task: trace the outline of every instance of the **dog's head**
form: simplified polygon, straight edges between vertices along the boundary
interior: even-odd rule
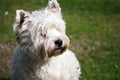
[[[16,39],[17,39],[18,43],[23,50],[31,57],[37,58],[35,57],[37,57],[44,60],[48,59],[49,57],[56,56],[61,54],[68,48],[69,44],[69,39],[65,33],[65,29],[66,29],[65,23],[62,18],[61,13],[61,9],[57,1],[55,0],[49,0],[48,5],[45,9],[39,11],[35,11],[31,13],[27,12],[23,10],[17,10],[16,12],[16,16],[15,21],[13,27],[14,27],[14,31]]]

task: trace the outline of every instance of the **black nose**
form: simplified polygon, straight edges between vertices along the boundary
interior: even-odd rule
[[[63,40],[59,39],[55,41],[55,45],[60,48],[61,47],[63,42],[61,41]]]

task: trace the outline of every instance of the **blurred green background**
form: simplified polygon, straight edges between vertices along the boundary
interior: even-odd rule
[[[78,59],[80,61],[82,70],[80,71],[82,72],[80,80],[120,80],[120,0],[58,0],[62,8],[62,11],[63,17],[67,24],[67,34],[71,40],[70,49],[75,52]],[[40,9],[45,7],[47,3],[47,0],[0,0],[0,80],[9,80],[9,75],[10,61],[14,51],[14,49],[16,45],[17,44],[13,33],[12,26],[14,21],[15,15],[15,10],[19,9],[23,9],[27,11],[31,11]]]

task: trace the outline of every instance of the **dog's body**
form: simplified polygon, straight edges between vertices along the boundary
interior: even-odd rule
[[[79,74],[80,74],[79,65],[75,56],[73,52],[66,50],[63,54],[56,57],[54,57],[50,58],[47,62],[40,61],[42,62],[35,62],[30,58],[21,50],[19,46],[17,46],[16,53],[15,51],[13,62],[14,64],[13,69],[11,73],[12,73],[12,79],[15,80],[78,80]]]
[[[13,26],[14,26],[14,32],[19,45],[16,48],[13,59],[12,58],[11,73],[10,71],[11,76],[11,80],[79,80],[80,70],[79,62],[78,62],[76,57],[75,57],[74,53],[69,50],[68,49],[69,43],[69,39],[65,33],[65,29],[66,29],[65,23],[62,18],[61,13],[61,9],[59,6],[59,5],[56,0],[50,0],[48,4],[48,7],[44,9],[39,11],[35,11],[31,13],[31,14],[23,10],[18,10],[17,9],[15,22]]]

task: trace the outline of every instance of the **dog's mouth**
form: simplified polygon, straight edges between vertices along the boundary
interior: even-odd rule
[[[56,47],[51,51],[49,52],[48,50],[48,55],[49,57],[56,56],[63,54],[63,52],[68,48],[66,46],[62,46],[60,47]]]
[[[55,49],[55,51],[62,50],[62,47],[55,47],[54,51]]]
[[[59,46],[55,47],[54,51],[55,49],[55,52],[58,52],[63,53],[66,49],[68,47],[64,46],[58,47]]]

